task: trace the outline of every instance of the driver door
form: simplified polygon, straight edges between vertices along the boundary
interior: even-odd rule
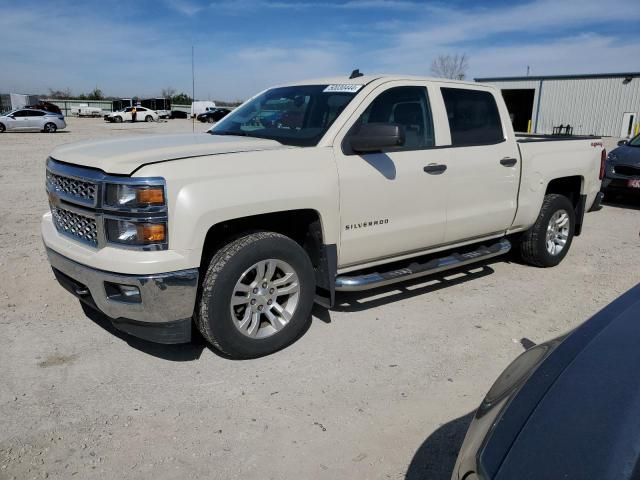
[[[447,176],[441,174],[447,163],[447,150],[434,148],[437,144],[429,92],[426,86],[418,82],[398,84],[391,82],[379,87],[368,96],[336,138],[334,149],[340,184],[340,224],[339,267],[344,268],[400,255],[415,253],[444,243],[446,220]],[[374,153],[358,154],[349,149],[349,136],[363,123],[392,123],[402,125],[406,133],[405,145]]]
[[[26,110],[17,110],[13,115],[12,121],[8,122],[7,129],[10,130],[19,130],[28,129],[30,125],[30,118],[28,115],[29,112]]]

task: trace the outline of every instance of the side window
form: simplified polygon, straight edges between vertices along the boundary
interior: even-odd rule
[[[504,141],[504,135],[502,130],[500,117],[494,96],[489,92],[485,91],[456,88],[441,88],[441,90],[447,113],[450,128],[452,145],[457,146],[485,145],[499,143]]]
[[[13,114],[15,118],[16,117],[24,117],[28,116],[28,112],[25,110],[19,110]]]
[[[44,116],[45,114],[44,112],[32,110],[33,111],[28,111],[28,115],[27,116],[31,117],[35,117]]]
[[[133,107],[127,107],[126,109],[125,107],[125,112],[131,112]]]
[[[387,90],[379,95],[369,106],[361,116],[355,126],[355,132],[362,124],[379,123],[394,123],[404,127],[406,138],[404,146],[393,150],[414,150],[434,146],[434,132],[431,112],[425,87],[398,87]]]

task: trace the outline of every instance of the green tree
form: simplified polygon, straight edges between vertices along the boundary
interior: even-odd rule
[[[87,99],[92,100],[100,100],[104,99],[104,96],[102,91],[96,86],[93,91],[88,94],[87,95]]]
[[[192,98],[188,95],[185,93],[182,93],[175,95],[171,98],[172,104],[183,105],[190,105],[192,102]]]
[[[71,89],[67,88],[63,90],[59,90],[49,89],[49,97],[53,99],[68,99],[72,97]]]
[[[175,89],[172,87],[168,87],[163,89],[162,88],[161,95],[162,97],[172,99],[176,94],[176,89]]]

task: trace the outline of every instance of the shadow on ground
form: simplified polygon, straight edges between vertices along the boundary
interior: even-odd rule
[[[405,480],[450,480],[455,464],[459,450],[466,434],[467,429],[474,415],[474,411],[464,416],[453,420],[441,426],[426,439],[414,454],[405,476]]]
[[[481,278],[494,273],[494,269],[489,266],[491,263],[512,261],[511,256],[504,256],[490,261],[447,271],[440,274],[414,279],[375,289],[361,292],[338,293],[335,306],[329,310],[315,303],[312,313],[314,318],[327,324],[331,323],[331,310],[343,312],[355,312],[377,307],[389,303],[408,299],[416,296],[428,294],[444,288]],[[158,358],[176,362],[193,361],[199,359],[205,347],[220,358],[230,358],[210,347],[197,330],[193,327],[191,343],[172,345],[153,343],[122,332],[114,327],[110,319],[103,314],[81,303],[85,315],[103,329],[140,351]],[[309,324],[300,335],[301,337],[307,332]]]
[[[138,350],[155,357],[171,361],[178,362],[191,361],[199,359],[204,349],[208,347],[204,340],[197,332],[194,332],[191,343],[171,345],[161,344],[150,342],[130,335],[120,331],[114,327],[109,318],[100,312],[81,304],[84,312],[86,316],[99,326],[114,336],[124,341],[132,347]]]
[[[628,195],[624,196],[620,195],[614,196],[606,196],[602,204],[606,207],[612,207],[635,210],[640,210],[640,194],[635,196]]]
[[[494,270],[486,262],[460,268],[438,274],[405,281],[379,288],[358,292],[337,292],[336,304],[331,310],[346,312],[356,312],[407,299],[417,296],[432,293],[439,290],[494,274]],[[495,262],[504,262],[508,257],[503,257]]]

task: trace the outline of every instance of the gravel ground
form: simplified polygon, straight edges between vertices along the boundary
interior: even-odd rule
[[[257,360],[233,361],[222,358],[201,344],[174,346],[154,345],[119,335],[101,318],[87,319],[77,301],[57,285],[46,260],[39,234],[40,215],[48,208],[43,186],[45,157],[58,144],[103,136],[191,131],[191,121],[177,120],[157,124],[111,125],[98,120],[71,118],[67,131],[56,134],[16,133],[0,134],[0,366],[0,478],[92,478],[357,479],[447,479],[471,414],[500,371],[523,350],[522,339],[542,342],[574,327],[638,282],[640,217],[638,204],[608,205],[600,212],[588,214],[583,235],[574,242],[570,254],[557,269],[534,269],[503,258],[464,272],[403,284],[369,293],[338,295],[338,306],[330,312],[316,307],[311,327],[297,343],[274,355]]]

